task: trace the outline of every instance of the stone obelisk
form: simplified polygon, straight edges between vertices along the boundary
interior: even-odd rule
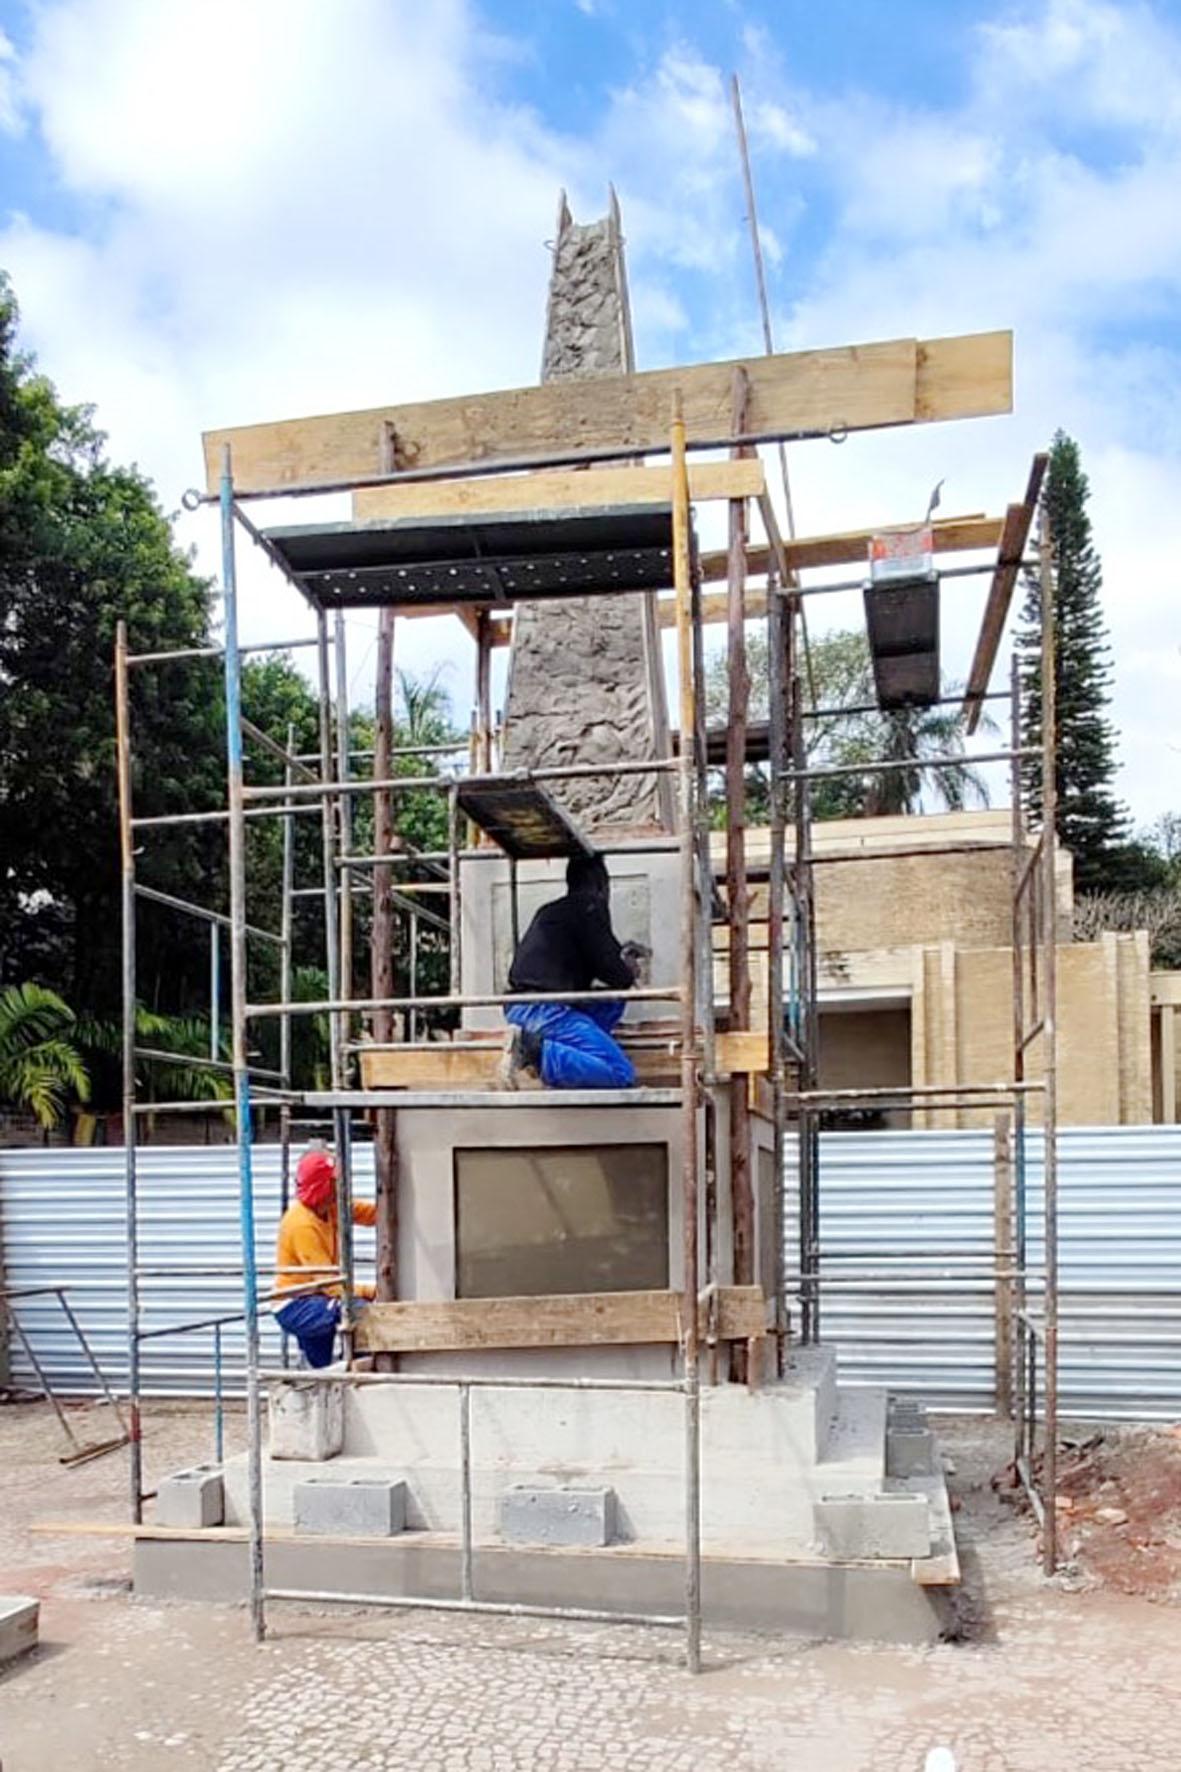
[[[505,769],[668,757],[670,744],[663,670],[654,596],[650,592],[520,604],[516,613],[505,708],[503,763]],[[622,233],[617,199],[612,189],[607,217],[586,225],[575,224],[562,193],[549,294],[541,381],[632,373],[634,359]],[[672,829],[672,810],[668,775],[563,781],[550,788],[588,834],[599,836]]]

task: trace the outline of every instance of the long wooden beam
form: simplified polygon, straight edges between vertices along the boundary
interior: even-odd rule
[[[231,445],[235,486],[239,492],[312,486],[376,477],[389,468],[425,468],[473,461],[543,457],[567,446],[572,450],[615,448],[666,450],[674,392],[680,393],[690,442],[726,437],[730,429],[730,391],[736,362],[722,362],[569,382],[554,382],[506,391],[217,430],[204,435],[207,488],[216,491],[223,444]],[[1012,404],[1012,334],[1002,331],[934,340],[903,339],[741,360],[751,386],[748,420],[751,434],[849,431],[1009,412]]]
[[[1034,455],[1024,500],[1009,506],[998,546],[998,554],[965,691],[963,709],[968,735],[974,733],[978,725],[1006,621],[1017,576],[1037,507],[1048,458],[1046,452]]]
[[[673,1290],[472,1299],[438,1302],[370,1303],[359,1318],[355,1343],[359,1352],[462,1351],[472,1349],[680,1343],[683,1332],[684,1295]],[[720,1340],[747,1340],[765,1333],[767,1307],[760,1286],[718,1288],[717,1333]],[[710,1314],[704,1300],[699,1311],[699,1331],[705,1335]]]
[[[671,506],[672,470],[664,465],[539,471],[533,473],[358,489],[352,496],[355,521],[396,518],[427,520],[444,516],[514,512],[579,510],[604,506]],[[742,461],[702,462],[690,468],[690,496],[698,502],[765,495],[765,479],[761,461],[752,457]]]
[[[873,536],[892,526],[884,525],[876,529],[861,529],[782,541],[778,564],[791,571],[845,564],[863,564],[867,562],[869,544]],[[978,550],[996,546],[1001,538],[1003,519],[974,514],[937,521],[932,527],[935,553]],[[701,556],[702,578],[707,581],[719,581],[726,577],[727,552],[716,549]],[[749,548],[747,557],[749,574],[758,575],[767,571],[771,560],[772,549],[765,545]]]

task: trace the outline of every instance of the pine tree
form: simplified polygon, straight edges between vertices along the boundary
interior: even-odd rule
[[[1101,601],[1102,567],[1094,547],[1088,510],[1089,487],[1076,442],[1059,430],[1052,443],[1043,495],[1056,557],[1057,836],[1074,858],[1076,888],[1083,891],[1100,890],[1113,883],[1128,836],[1130,816],[1111,788],[1117,765],[1117,734],[1109,715],[1113,672],[1110,643]],[[1041,623],[1040,588],[1035,575],[1026,580],[1026,600],[1017,641],[1025,703],[1022,739],[1026,747],[1039,747],[1042,741],[1042,703],[1040,679]],[[1040,819],[1042,803],[1041,758],[1031,758],[1022,769],[1027,813],[1035,822]]]

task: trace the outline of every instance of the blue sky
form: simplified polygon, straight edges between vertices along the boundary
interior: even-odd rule
[[[1117,665],[1124,790],[1142,821],[1176,803],[1181,657],[1178,608],[1181,320],[1181,3],[1099,0],[802,4],[802,0],[432,0],[0,0],[0,256],[22,300],[25,339],[68,398],[93,400],[115,451],[151,472],[169,509],[199,474],[199,431],[213,425],[519,384],[536,378],[557,189],[567,187],[577,216],[601,214],[609,179],[622,198],[641,367],[758,350],[759,334],[726,82],[735,69],[743,83],[779,344],[784,348],[1012,326],[1016,337],[1017,402],[1012,418],[913,430],[793,451],[793,482],[801,529],[813,532],[910,518],[942,476],[945,511],[1000,510],[1023,487],[1029,456],[1060,424],[1079,437],[1091,479]],[[471,690],[464,639],[424,622],[406,640],[409,663],[443,662],[460,713]],[[964,587],[946,600],[945,666],[963,675],[983,592]],[[298,617],[270,573],[248,578],[247,624],[269,634]],[[183,519],[179,533],[212,561],[203,520]],[[357,671],[363,693],[370,638],[360,632]]]

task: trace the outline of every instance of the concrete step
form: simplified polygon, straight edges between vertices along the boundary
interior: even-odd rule
[[[887,1395],[883,1388],[841,1389],[837,1393],[837,1411],[817,1466],[818,1484],[825,1493],[836,1493],[835,1485],[846,1481],[859,1488],[867,1484],[881,1485],[886,1473]]]

